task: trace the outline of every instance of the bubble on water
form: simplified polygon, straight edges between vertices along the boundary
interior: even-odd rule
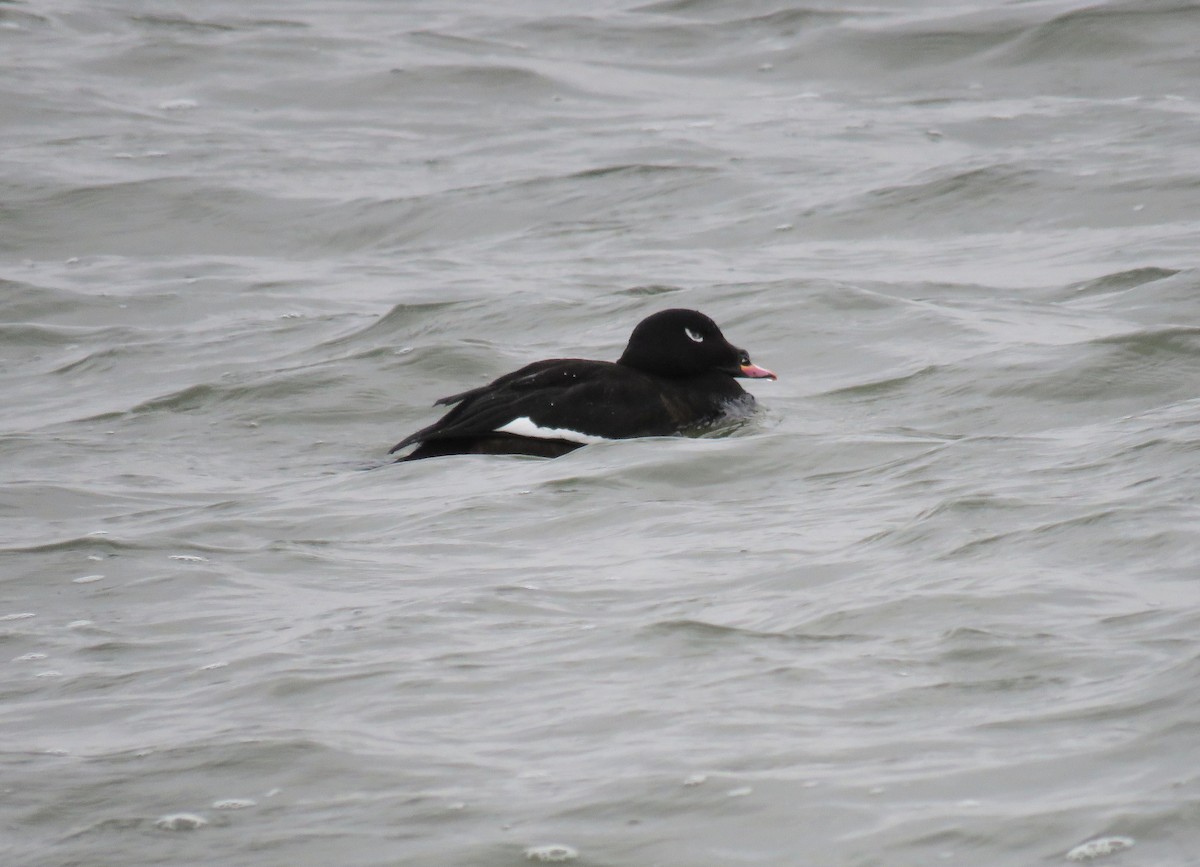
[[[17,657],[13,659],[14,662],[42,660],[48,658],[47,653],[35,652],[31,652]]]
[[[86,534],[88,536],[101,536],[110,535],[108,531],[100,530],[95,530],[97,531],[92,531]]]
[[[1113,836],[1093,839],[1077,846],[1070,850],[1066,855],[1067,860],[1074,861],[1086,861],[1112,854],[1131,848],[1135,842],[1131,837]]]
[[[230,664],[226,661],[218,661],[201,666],[199,670],[202,671],[206,671],[218,669],[226,667]]]
[[[745,787],[740,787],[729,790],[726,793],[728,797],[745,797],[753,792],[753,788],[749,786],[743,786]]]
[[[67,628],[74,629],[82,628],[93,625],[93,621],[84,619],[73,621],[67,624]]]
[[[525,858],[531,861],[553,863],[559,863],[573,860],[578,857],[578,851],[569,846],[561,844],[549,844],[529,847],[525,851]]]
[[[50,748],[43,750],[44,754],[54,756],[69,756],[69,751],[64,748]]]
[[[708,780],[708,774],[697,773],[690,775],[684,779],[682,785],[686,787],[693,787],[701,785]]]
[[[89,555],[85,558],[90,561],[101,561],[105,558],[100,555],[96,555],[92,554],[94,555]]]
[[[176,813],[162,816],[155,821],[155,826],[160,829],[171,831],[188,831],[200,829],[208,824],[208,820],[198,814],[188,813]]]
[[[248,798],[225,798],[213,802],[212,807],[218,810],[237,810],[246,809],[258,805],[255,800]]]
[[[73,579],[73,583],[80,584],[84,584],[93,583],[101,581],[106,577],[102,574],[94,574],[92,575],[86,575]]]
[[[32,612],[20,612],[18,613],[13,613],[0,616],[0,621],[12,621],[31,618],[36,616],[36,614]]]
[[[158,108],[162,110],[188,110],[196,108],[199,106],[198,100],[186,98],[178,98],[176,99],[166,100],[158,104]]]
[[[35,676],[39,678],[55,678],[64,676],[63,672],[58,670],[48,670],[46,671],[38,672]]]
[[[178,554],[176,555],[170,555],[168,559],[177,561],[190,562],[208,562],[208,558],[197,555],[190,555]]]

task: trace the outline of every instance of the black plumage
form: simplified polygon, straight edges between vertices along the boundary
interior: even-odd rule
[[[412,434],[391,449],[391,454],[416,443],[417,447],[401,461],[456,454],[521,454],[548,457],[560,456],[591,441],[677,434],[721,418],[734,403],[744,406],[754,401],[734,377],[775,378],[773,373],[752,364],[747,353],[729,343],[713,320],[694,310],[673,309],[654,314],[638,324],[618,362],[577,359],[552,359],[535,362],[485,385],[438,400],[435,405],[453,405],[452,409],[436,422]]]

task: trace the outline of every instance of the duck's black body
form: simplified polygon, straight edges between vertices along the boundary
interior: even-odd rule
[[[596,440],[671,435],[721,418],[734,402],[752,406],[753,399],[733,377],[775,378],[773,373],[752,364],[746,352],[729,344],[713,321],[697,311],[677,309],[654,314],[635,327],[624,353],[616,363],[578,359],[552,359],[532,363],[487,385],[437,400],[437,405],[456,405],[443,418],[397,443],[391,453],[417,443],[417,447],[401,461],[455,454],[523,454],[554,458]]]

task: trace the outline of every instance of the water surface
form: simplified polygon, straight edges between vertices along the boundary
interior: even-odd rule
[[[1194,864],[1198,828],[1200,336],[1197,7],[1183,3],[716,3],[338,3],[47,2],[0,5],[0,185],[0,533],[3,850],[8,864],[499,865],[563,858],[590,865],[1028,865],[1032,863]],[[674,305],[703,309],[780,381],[749,383],[764,409],[727,435],[604,443],[552,460],[474,457],[389,464],[386,448],[436,416],[432,401],[546,356],[616,357],[638,319]]]

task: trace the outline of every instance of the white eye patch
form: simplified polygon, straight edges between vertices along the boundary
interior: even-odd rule
[[[688,328],[685,328],[685,333],[690,340],[699,343],[703,342],[704,338],[701,334]]]

